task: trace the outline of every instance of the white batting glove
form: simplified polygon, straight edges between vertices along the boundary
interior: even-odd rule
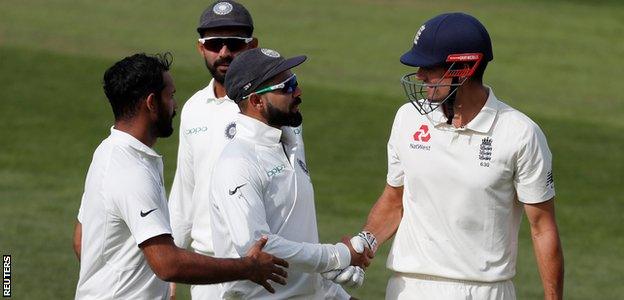
[[[371,232],[367,231],[363,231],[352,237],[350,241],[352,246],[356,252],[360,254],[364,252],[364,248],[369,248],[374,254],[377,249],[377,242],[375,236]]]
[[[325,279],[336,282],[334,280],[342,271],[341,269],[338,269],[334,270],[328,271],[321,273],[321,276]]]
[[[359,267],[353,266],[348,266],[347,268],[340,270],[334,270],[322,273],[321,274],[324,279],[330,280],[338,284],[348,287],[352,287],[357,288],[361,287],[365,278],[365,273],[363,269]]]

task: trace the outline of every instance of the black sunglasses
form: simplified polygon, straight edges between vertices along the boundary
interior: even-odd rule
[[[206,50],[214,52],[220,52],[224,45],[230,50],[228,51],[236,52],[241,50],[254,39],[253,38],[235,37],[208,37],[197,39],[203,46]]]

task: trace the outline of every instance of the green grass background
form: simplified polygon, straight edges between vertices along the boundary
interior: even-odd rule
[[[303,90],[303,106],[308,163],[315,185],[319,228],[322,241],[330,242],[358,231],[383,187],[386,172],[385,145],[395,111],[405,100],[398,78],[411,70],[399,64],[398,57],[409,48],[414,34],[424,20],[445,11],[465,11],[478,17],[488,28],[493,41],[495,59],[486,72],[485,81],[493,87],[498,97],[535,119],[547,135],[553,153],[557,193],[557,213],[566,261],[566,299],[619,299],[624,293],[624,199],[623,195],[624,100],[621,93],[624,64],[624,5],[619,1],[409,1],[405,0],[281,1],[243,1],[252,13],[261,45],[275,49],[288,56],[307,53],[309,61],[296,70]],[[112,114],[100,87],[103,71],[116,60],[135,52],[172,51],[175,59],[172,72],[177,84],[179,108],[192,93],[207,84],[210,77],[194,47],[197,17],[210,1],[136,1],[2,0],[0,10],[0,253],[13,255],[13,294],[15,299],[72,299],[78,275],[78,264],[71,250],[72,229],[92,152],[109,131]],[[542,290],[525,221],[520,232],[518,270],[515,282],[519,299],[540,299]],[[368,270],[365,287],[351,292],[362,299],[382,299],[389,271],[385,269],[386,245]],[[174,174],[177,137],[159,141],[156,147],[165,157],[165,176],[169,186]],[[187,288],[181,287],[180,298],[188,298]]]

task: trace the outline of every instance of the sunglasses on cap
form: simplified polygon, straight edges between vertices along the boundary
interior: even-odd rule
[[[282,93],[289,94],[293,93],[296,89],[298,85],[296,74],[293,74],[293,75],[284,81],[275,85],[269,86],[252,93],[252,94],[256,94],[260,95],[266,93],[278,90],[280,90]],[[251,94],[247,95],[241,99],[245,99],[248,98]]]
[[[207,37],[205,38],[199,38],[198,40],[203,46],[206,50],[214,52],[218,52],[223,48],[224,44],[231,52],[236,52],[241,50],[254,39],[250,37],[249,38],[241,37]]]

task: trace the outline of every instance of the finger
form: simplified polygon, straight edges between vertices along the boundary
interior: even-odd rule
[[[322,277],[329,280],[333,280],[332,281],[340,274],[341,270],[331,270],[333,271],[329,271],[322,273],[321,272]]]
[[[355,269],[354,267],[350,266],[346,268],[336,277],[335,281],[342,284],[342,283],[346,283],[351,277],[352,276]]]
[[[271,293],[275,293],[275,291],[274,289],[267,281],[263,281],[261,284],[267,291]]]
[[[374,258],[375,257],[375,253],[371,250],[367,248],[365,252],[367,257],[370,259]]]
[[[273,281],[282,285],[286,285],[286,281],[285,278],[278,276],[274,274],[271,274],[269,277],[269,279]]]
[[[360,268],[356,268],[356,271],[352,279],[354,283],[353,287],[354,287],[358,288],[362,286],[364,280],[365,274],[364,270]]]
[[[363,262],[364,267],[368,267],[370,264],[370,259],[365,258]]]
[[[287,271],[283,269],[278,267],[274,267],[273,269],[273,273],[274,273],[285,278],[289,277],[288,276]]]
[[[258,249],[262,249],[266,244],[268,240],[268,237],[266,236],[262,236],[254,245],[254,247],[257,247]]]
[[[277,265],[279,265],[283,267],[287,268],[289,267],[289,263],[285,260],[277,257],[273,257],[273,263]]]

